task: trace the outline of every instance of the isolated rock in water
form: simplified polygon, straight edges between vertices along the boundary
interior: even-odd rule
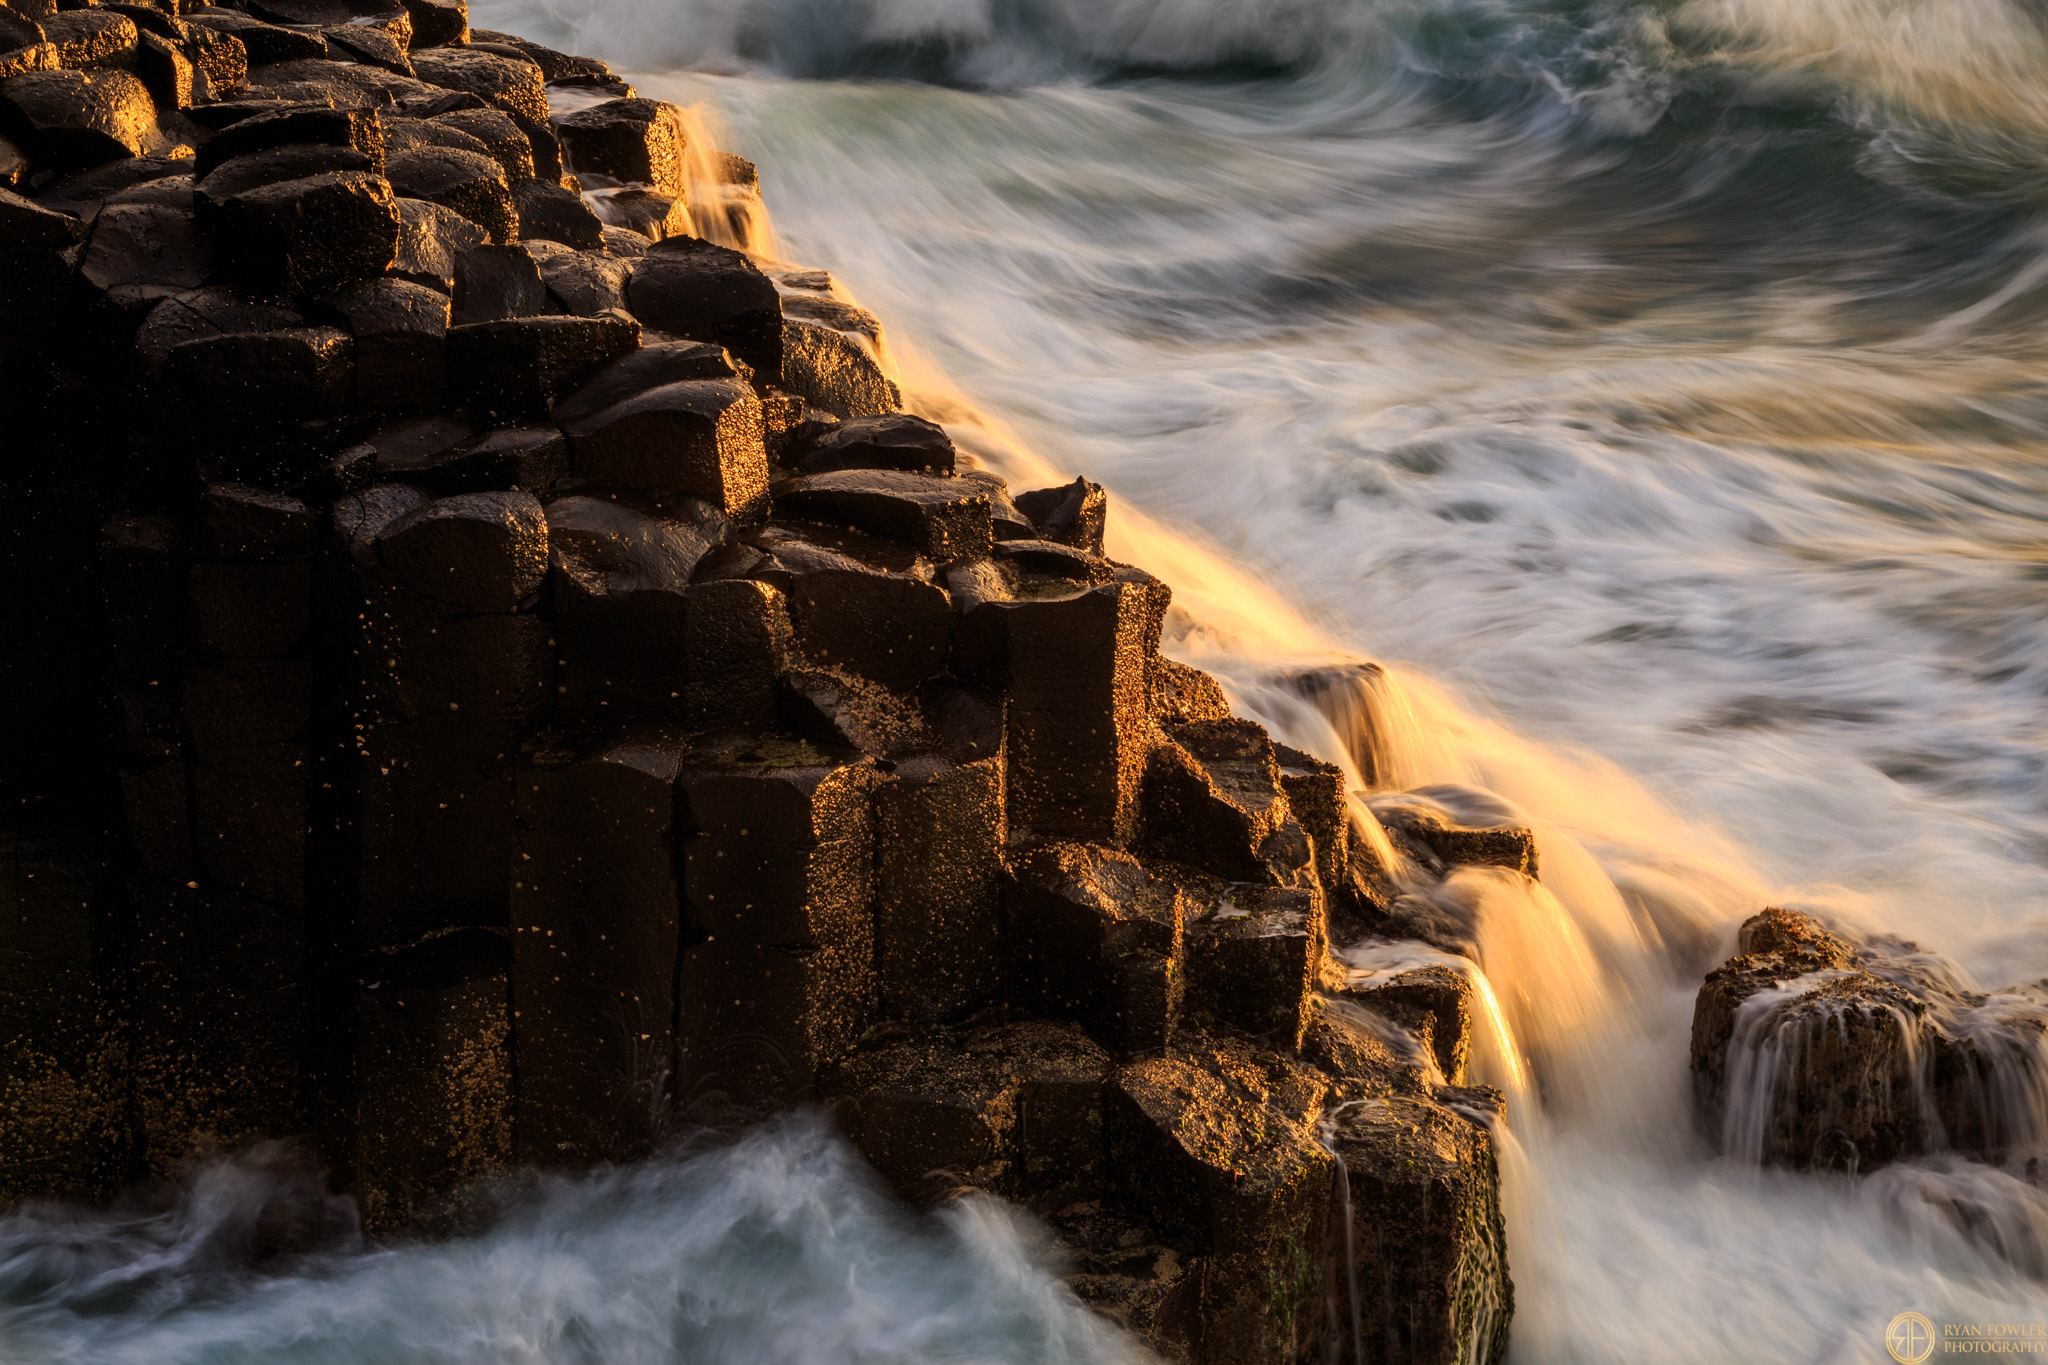
[[[1339,1325],[1337,1357],[1391,1365],[1493,1365],[1505,1356],[1513,1301],[1499,1191],[1499,1172],[1487,1126],[1461,1109],[1419,1098],[1367,1098],[1333,1111],[1332,1148],[1342,1162],[1343,1221],[1348,1222],[1351,1247],[1337,1263],[1334,1290]]]
[[[2048,990],[2036,988],[1985,995],[1961,989],[1948,971],[1909,945],[1879,940],[1856,946],[1797,912],[1771,908],[1743,924],[1736,956],[1708,975],[1695,1005],[1691,1063],[1702,1126],[1732,1155],[1767,1164],[1865,1171],[1908,1157],[1951,1149],[1994,1162],[2039,1150],[2048,1129],[2038,1098],[2048,1076]]]
[[[42,25],[46,39],[58,47],[61,66],[68,69],[85,70],[127,66],[132,60],[138,37],[135,23],[125,16],[104,10],[71,10],[49,15]]]

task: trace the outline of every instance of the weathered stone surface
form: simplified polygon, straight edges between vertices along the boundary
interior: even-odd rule
[[[387,156],[386,173],[397,196],[433,203],[456,211],[480,227],[494,244],[517,241],[518,221],[503,168],[488,156],[448,147],[417,147]]]
[[[567,442],[551,427],[513,427],[484,432],[465,421],[436,416],[389,424],[344,457],[352,461],[368,461],[379,478],[413,484],[437,496],[507,490],[543,494],[568,470]]]
[[[753,541],[768,557],[750,570],[750,576],[774,585],[787,596],[797,645],[807,657],[905,692],[945,670],[951,615],[945,591],[934,582],[931,566],[912,550],[853,532],[779,526],[766,527]]]
[[[1342,1159],[1351,1226],[1349,1258],[1355,1285],[1339,1269],[1334,1287],[1348,1311],[1337,1314],[1343,1356],[1390,1365],[1400,1362],[1495,1364],[1505,1356],[1513,1305],[1496,1161],[1488,1128],[1457,1110],[1419,1098],[1370,1098],[1340,1107],[1334,1113],[1334,1150]],[[1356,1340],[1351,1340],[1352,1313],[1361,1328]]]
[[[129,1086],[120,974],[127,953],[109,851],[84,831],[55,827],[0,830],[0,1026],[0,1052],[9,1062],[0,1073],[0,1195],[10,1199],[111,1194],[124,1177],[130,1154],[124,1112]]]
[[[318,522],[312,510],[299,498],[229,483],[208,484],[200,495],[192,547],[201,558],[224,561],[309,559],[314,553]]]
[[[563,251],[537,256],[536,263],[551,299],[560,311],[580,316],[591,316],[613,309],[625,310],[625,282],[630,269],[629,262],[598,251]],[[562,229],[544,214],[527,235],[530,250],[536,238],[543,242],[566,242],[580,235],[574,229]],[[715,377],[695,374],[678,378]],[[722,352],[721,348],[706,345],[706,349]]]
[[[1172,1246],[1207,1261],[1198,1307],[1197,1360],[1285,1363],[1309,1356],[1321,1332],[1325,1268],[1331,1255],[1335,1161],[1317,1140],[1312,1125],[1328,1083],[1307,1068],[1218,1039],[1193,1038],[1160,1057],[1134,1062],[1116,1071],[1105,1091],[1104,1131],[1111,1200],[1129,1216],[1152,1222]]]
[[[1533,878],[1539,873],[1538,851],[1532,830],[1501,818],[1498,824],[1481,823],[1478,816],[1495,814],[1492,810],[1464,812],[1466,817],[1432,796],[1432,791],[1451,799],[1468,797],[1466,791],[1453,789],[1428,789],[1374,800],[1374,812],[1383,828],[1399,842],[1404,852],[1438,875],[1458,865],[1501,866]]]
[[[642,256],[655,243],[673,238],[691,236],[692,223],[686,200],[663,192],[639,186],[584,188],[580,198],[604,226],[632,234],[636,239],[632,256]]]
[[[742,253],[694,238],[677,237],[654,244],[635,264],[626,289],[630,309],[646,326],[683,338],[722,344],[750,368],[757,380],[771,382],[782,373],[781,305],[773,283]]]
[[[2048,1005],[2035,987],[1984,995],[1962,992],[1913,945],[1882,939],[1855,946],[1804,915],[1772,907],[1742,925],[1735,956],[1707,976],[1695,1005],[1691,1064],[1701,1125],[1728,1153],[1749,1162],[1860,1171],[1947,1147],[1996,1162],[2038,1143],[2038,1093],[2048,1045]]]
[[[58,47],[60,64],[66,69],[91,70],[126,67],[132,62],[138,36],[134,22],[122,14],[96,9],[61,11],[47,17],[41,25],[47,40]]]
[[[199,865],[210,879],[256,899],[291,908],[304,905],[305,842],[310,818],[311,751],[303,742],[259,743],[216,754],[216,761],[196,763],[192,771],[195,848]]]
[[[377,537],[378,552],[385,568],[400,586],[460,613],[502,613],[515,611],[539,589],[548,571],[548,526],[542,507],[529,493],[501,492],[464,494],[432,501],[391,522]]]
[[[398,279],[380,279],[359,284],[327,299],[324,304],[353,336],[356,367],[355,411],[362,413],[390,414],[424,412],[438,406],[445,390],[445,345],[451,312],[448,296],[430,288]]]
[[[184,28],[185,44],[183,51],[195,67],[195,85],[197,75],[205,76],[209,95],[216,99],[240,86],[246,78],[249,61],[246,45],[232,33],[188,23]]]
[[[187,15],[187,22],[237,40],[245,54],[245,63],[247,67],[326,57],[326,43],[319,35],[263,22],[253,17],[230,9],[210,6]]]
[[[304,979],[308,942],[301,915],[212,889],[197,889],[138,880],[129,883],[135,924],[135,1072],[138,1123],[146,1167],[157,1180],[174,1177],[185,1163],[209,1148],[235,1146],[301,1129],[299,1077],[310,1024]]]
[[[449,148],[491,158],[491,148],[477,137],[440,118],[430,119],[399,116],[385,119],[387,153],[434,148]]]
[[[530,255],[517,246],[485,245],[462,251],[455,261],[451,322],[460,326],[535,316],[548,312],[547,293]]]
[[[1015,494],[1017,507],[1036,524],[1042,537],[1098,554],[1102,553],[1108,508],[1107,496],[1103,487],[1079,477],[1072,484]]]
[[[659,102],[639,99],[618,99],[575,111],[555,121],[554,126],[572,172],[595,172],[619,182],[639,182],[678,198],[684,194],[683,140],[676,122]]]
[[[1172,731],[1176,742],[1155,748],[1148,761],[1144,784],[1145,844],[1162,856],[1194,866],[1229,880],[1287,884],[1293,870],[1279,846],[1267,846],[1282,836],[1290,814],[1273,748],[1263,728],[1251,721],[1232,720],[1189,723]]]
[[[893,413],[881,416],[856,418],[836,425],[792,452],[790,464],[801,473],[819,473],[845,469],[893,469],[947,475],[954,473],[955,453],[951,440],[937,424],[908,414]]]
[[[682,779],[689,839],[685,847],[687,895],[695,924],[714,939],[801,950],[828,948],[866,964],[873,955],[874,833],[872,797],[884,777],[869,761],[832,756],[799,741],[769,739],[693,768]]]
[[[512,193],[523,241],[543,240],[557,242],[579,250],[601,250],[604,244],[603,223],[580,196],[544,179],[529,178],[515,184]],[[620,287],[622,301],[623,270]]]
[[[1153,715],[1163,723],[1178,724],[1194,721],[1225,720],[1231,715],[1229,705],[1220,685],[1207,673],[1161,655],[1152,664],[1150,686]]]
[[[493,424],[545,418],[553,405],[595,375],[604,365],[639,345],[639,325],[626,315],[591,318],[548,316],[475,323],[455,327],[447,337],[448,379],[453,397]]]
[[[658,510],[623,496],[573,496],[555,499],[547,508],[553,565],[560,680],[556,712],[565,726],[590,726],[650,718],[685,718],[685,619],[689,579],[699,561],[726,538],[727,522],[714,509],[688,498]]]
[[[1001,882],[1005,836],[1003,770],[1000,754],[965,763],[934,752],[897,761],[891,782],[876,794],[876,968],[880,1009],[885,1017],[933,1022],[961,1016],[996,997],[1002,977]]]
[[[348,409],[353,381],[352,344],[347,334],[335,328],[303,327],[269,331],[233,332],[179,342],[168,349],[162,366],[165,385],[178,393],[184,411],[204,428],[219,431],[245,428],[249,423],[277,423],[310,417],[342,416]]]
[[[59,169],[90,166],[111,160],[140,155],[156,127],[154,106],[143,83],[122,70],[97,71],[33,71],[0,81],[0,131],[27,150],[38,165]]]
[[[363,963],[355,1057],[358,1146],[357,1193],[367,1228],[376,1231],[416,1226],[446,1217],[463,1187],[503,1171],[513,1159],[514,1071],[511,1042],[510,949],[504,932],[469,928],[426,940],[402,951],[374,954]]]
[[[781,384],[819,408],[845,418],[855,419],[892,413],[903,405],[899,388],[885,375],[878,358],[875,339],[880,330],[834,326],[830,320],[798,314],[794,298],[785,300],[782,330]],[[872,315],[860,314],[871,323]]]
[[[695,583],[686,592],[684,631],[685,723],[700,729],[749,729],[770,725],[775,717],[775,684],[791,649],[791,630],[786,600],[780,592],[765,584],[738,579]]]
[[[520,768],[514,806],[520,833],[511,900],[519,1082],[518,1149],[522,1159],[546,1165],[632,1157],[645,1152],[662,1129],[674,1049],[674,991],[681,943],[674,790],[686,747],[678,733],[641,727],[579,752],[546,746]]]
[[[1281,785],[1291,812],[1315,846],[1317,880],[1326,890],[1341,885],[1349,865],[1351,824],[1344,773],[1341,767],[1277,742],[1273,749],[1279,768]],[[1154,669],[1154,694],[1156,711],[1161,671]]]
[[[682,381],[735,378],[740,374],[728,352],[717,345],[697,342],[657,341],[625,354],[611,362],[578,391],[555,406],[554,415],[561,422],[577,421],[655,388]],[[550,271],[549,262],[565,259],[572,253],[560,252],[537,256],[544,277]]]
[[[321,35],[328,44],[332,55],[408,77],[415,75],[405,44],[392,34],[382,29],[361,24],[345,23],[323,28]]]
[[[455,288],[458,260],[468,251],[487,242],[488,232],[455,210],[413,198],[400,197],[395,201],[400,217],[400,235],[391,270],[400,277],[451,294]]]
[[[224,253],[257,278],[279,281],[294,293],[317,295],[380,276],[395,261],[400,233],[399,217],[388,182],[357,171],[334,171],[255,188],[233,196],[222,205],[216,234]]]
[[[147,31],[140,33],[132,65],[133,72],[144,84],[159,111],[177,111],[187,109],[208,87],[208,78],[196,68],[178,42]]]
[[[756,1116],[819,1098],[819,1075],[849,1050],[868,1025],[873,988],[871,964],[829,948],[781,949],[719,938],[685,950],[678,988],[677,1102],[685,1114]]]
[[[1106,1052],[1071,1023],[1024,1021],[941,1032],[879,1031],[828,1073],[823,1085],[836,1115],[863,1154],[906,1198],[934,1203],[968,1186],[1040,1204],[1089,1189],[1100,1177],[1102,1087],[1114,1064]]]
[[[794,478],[776,489],[775,504],[779,515],[831,525],[848,526],[907,545],[938,565],[987,555],[993,540],[988,497],[962,480],[891,470],[849,469]]]
[[[411,20],[413,32],[411,46],[415,49],[459,45],[467,41],[469,31],[466,0],[405,0],[404,7]]]
[[[257,114],[241,120],[215,134],[196,154],[192,173],[202,178],[236,157],[273,148],[306,144],[316,144],[347,148],[365,156],[373,168],[381,171],[386,139],[377,110],[288,107],[272,113]]]
[[[150,285],[168,289],[191,289],[203,284],[214,272],[213,256],[200,241],[191,211],[162,205],[122,204],[105,207],[93,220],[92,236],[80,266],[80,278],[94,289],[106,291],[125,285]]]
[[[767,461],[762,433],[760,401],[746,385],[735,380],[695,380],[665,384],[596,411],[560,421],[570,441],[576,473],[597,482],[661,497],[687,495],[701,498],[734,519],[758,519],[767,493]]]
[[[1086,588],[1064,583],[1017,598],[997,597],[970,603],[951,579],[956,601],[969,608],[957,624],[955,668],[1011,694],[1008,730],[1011,823],[1042,835],[1122,843],[1134,837],[1138,823],[1140,782],[1153,736],[1146,695],[1150,606],[1143,592],[1121,582]],[[962,658],[962,645],[973,644],[973,659]]]
[[[535,177],[536,172],[531,141],[509,115],[497,108],[479,108],[436,115],[433,123],[468,136],[484,149],[504,170],[508,184],[514,188]]]
[[[1018,861],[1003,890],[1004,939],[1009,956],[1005,976],[1011,1003],[1079,1021],[1103,1045],[1124,1054],[1160,1049],[1170,1039],[1179,1017],[1185,989],[1183,897],[1175,886],[1153,877],[1129,854],[1090,845],[1058,843],[1040,847]]]
[[[540,68],[529,62],[494,53],[459,47],[434,47],[412,53],[412,62],[417,78],[430,84],[471,94],[498,108],[538,122],[546,122],[548,109]]]
[[[1473,987],[1469,976],[1448,966],[1435,965],[1410,968],[1347,990],[1346,997],[1404,1027],[1431,1054],[1445,1079],[1454,1085],[1463,1083],[1470,1052]]]
[[[1315,888],[1278,888],[1252,883],[1231,883],[1201,896],[1190,896],[1186,931],[1187,1007],[1291,1051],[1299,1047],[1314,1012],[1314,991],[1327,949],[1327,931],[1321,892]]]

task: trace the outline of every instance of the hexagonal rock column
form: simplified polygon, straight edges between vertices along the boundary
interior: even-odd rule
[[[1188,897],[1191,908],[1186,927],[1187,1007],[1291,1050],[1300,1045],[1313,1013],[1314,990],[1328,945],[1322,894],[1314,887],[1279,888],[1255,883],[1230,883],[1206,895]]]
[[[1185,985],[1183,953],[1183,896],[1171,883],[1154,878],[1128,853],[1089,845],[1058,843],[1039,847],[1018,861],[1004,888],[1004,932],[1008,999],[1020,1007],[1078,1021],[1106,1047],[1123,1054],[1155,1050],[1167,1044],[1179,1017]]]
[[[1041,585],[1031,595],[974,605],[962,625],[981,636],[984,662],[973,670],[1009,692],[1008,737],[1011,823],[1036,835],[1122,844],[1137,832],[1141,778],[1154,731],[1147,696],[1148,657],[1157,639],[1153,597],[1133,584],[1113,583],[1092,587],[1065,583]]]
[[[544,746],[519,770],[514,801],[518,853],[510,872],[519,1087],[518,1150],[522,1159],[543,1164],[629,1158],[644,1153],[662,1130],[674,1047],[674,987],[681,941],[675,817],[676,783],[686,748],[680,733],[654,726],[633,729],[583,750]]]
[[[997,997],[1001,988],[1000,906],[1005,836],[1003,760],[1000,753],[963,764],[939,753],[924,753],[896,762],[892,782],[876,791],[877,846],[876,961],[879,1006],[885,1017],[933,1021],[956,1017]]]
[[[358,1151],[356,1192],[369,1230],[430,1226],[459,1212],[451,1196],[508,1165],[513,1153],[514,1078],[509,980],[511,950],[503,931],[474,928],[453,930],[398,952],[372,955],[363,963],[359,996],[356,1065]]]
[[[805,742],[769,735],[687,766],[681,780],[685,829],[685,885],[692,928],[705,937],[685,953],[679,990],[679,1092],[685,1105],[716,1090],[738,1105],[776,1107],[815,1092],[818,1073],[848,1049],[868,1023],[874,1001],[874,791],[886,778],[865,758],[825,752]]]
[[[1338,1358],[1388,1365],[1493,1365],[1504,1357],[1514,1300],[1499,1200],[1499,1173],[1489,1132],[1480,1123],[1440,1104],[1419,1099],[1375,1097],[1340,1106],[1334,1113],[1333,1149],[1342,1162],[1351,1241],[1349,1256],[1333,1260],[1339,1304]]]
[[[529,608],[548,570],[546,523],[538,502],[524,493],[461,494],[438,501],[411,487],[384,485],[337,503],[333,521],[354,599],[356,775],[360,795],[359,928],[364,946],[396,947],[453,924],[504,924],[511,847],[511,766],[520,742],[544,713],[552,674],[549,625]]]
[[[1241,1044],[1195,1039],[1163,1056],[1126,1065],[1113,1076],[1104,1098],[1105,1158],[1112,1202],[1133,1218],[1150,1221],[1170,1243],[1202,1264],[1192,1360],[1239,1365],[1283,1365],[1310,1356],[1323,1330],[1326,1267],[1331,1257],[1336,1163],[1311,1128],[1329,1083],[1307,1067],[1253,1060]]]

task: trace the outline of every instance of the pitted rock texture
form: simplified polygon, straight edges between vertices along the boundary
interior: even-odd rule
[[[175,14],[123,3],[0,23],[0,343],[0,552],[18,582],[0,674],[0,1198],[107,1195],[209,1149],[295,1136],[379,1235],[455,1228],[481,1183],[517,1170],[640,1158],[677,1133],[824,1100],[881,1172],[915,1200],[981,1187],[1033,1205],[1073,1251],[1075,1288],[1179,1360],[1282,1365],[1346,1349],[1329,1296],[1345,1225],[1416,1247],[1404,1361],[1495,1360],[1507,1304],[1486,1106],[1456,1087],[1458,1034],[1389,1009],[1386,1037],[1327,999],[1331,909],[1371,902],[1341,770],[1234,718],[1215,678],[1160,655],[1171,587],[1104,554],[1109,495],[1088,480],[1015,493],[902,403],[879,323],[816,272],[748,255],[760,185],[750,162],[686,144],[687,124],[592,61],[468,26],[461,0],[359,16],[345,0],[250,0]],[[1331,1116],[1370,1100],[1428,1131],[1430,1175],[1456,1197],[1425,1215],[1411,1164],[1362,1194],[1376,1137]],[[1527,838],[1418,822],[1400,836],[1432,858],[1535,869]],[[1444,1058],[1434,1071],[1386,1040],[1405,1020]],[[1330,1141],[1360,1150],[1347,1192]]]

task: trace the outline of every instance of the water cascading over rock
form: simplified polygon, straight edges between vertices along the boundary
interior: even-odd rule
[[[1724,1151],[1748,1162],[1866,1172],[1903,1159],[1950,1151],[2033,1174],[2048,1151],[2048,982],[1989,994],[1965,989],[1946,965],[1897,940],[1852,941],[1798,912],[1770,907],[1741,925],[1736,955],[1707,976],[1696,1002],[1691,1048],[1697,1110],[1702,1128]]]
[[[1068,1248],[1074,1288],[1175,1358],[1207,1362],[1498,1360],[1511,1308],[1488,1092],[1461,1087],[1467,1015],[1457,981],[1422,973],[1332,1005],[1331,925],[1406,926],[1389,862],[1536,870],[1528,832],[1464,823],[1425,794],[1360,818],[1344,772],[1233,716],[1215,679],[1159,654],[1170,586],[1103,553],[1108,496],[1089,481],[1014,494],[901,404],[877,324],[822,273],[775,262],[753,168],[591,61],[469,26],[452,0],[363,14],[347,0],[0,15],[0,424],[9,597],[0,872],[0,1197],[94,1197],[264,1139],[300,1140],[379,1233],[459,1226],[475,1194],[516,1171],[645,1158],[678,1133],[822,1100],[880,1172],[916,1201],[975,1186],[1037,1209]]]

